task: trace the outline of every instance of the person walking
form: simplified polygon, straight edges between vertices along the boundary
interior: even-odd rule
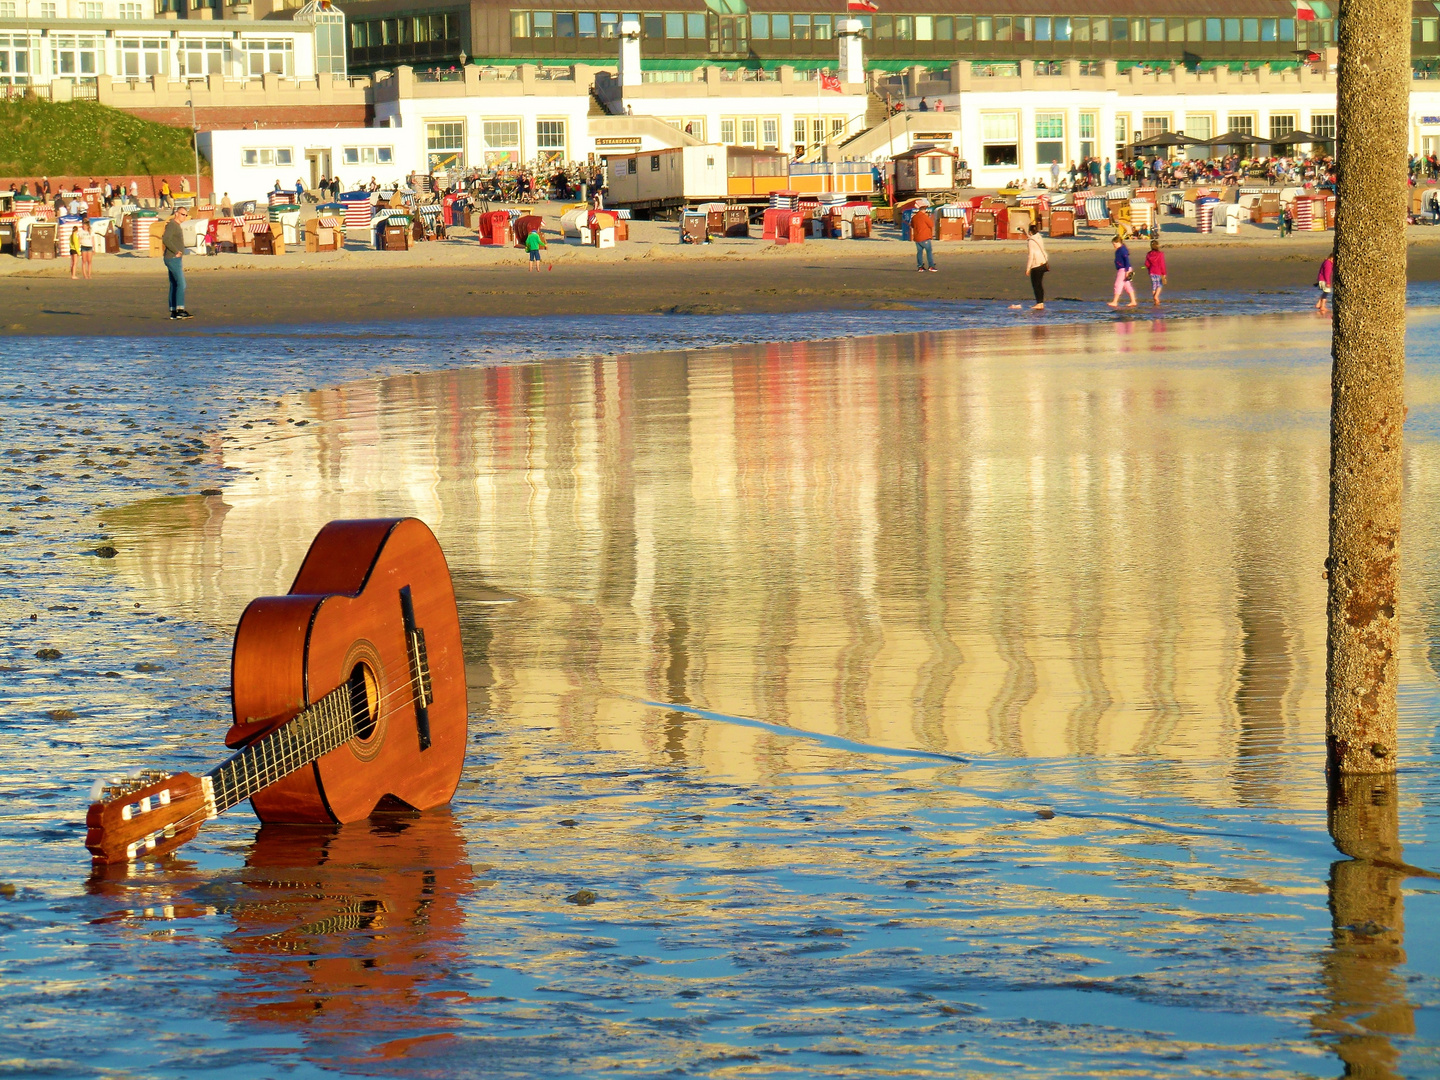
[[[536,228],[527,233],[525,240],[525,244],[529,257],[527,272],[540,270],[541,250],[547,246],[540,229]]]
[[[1150,249],[1145,258],[1145,267],[1150,280],[1153,304],[1158,306],[1161,302],[1161,293],[1167,279],[1167,267],[1166,258],[1161,248],[1158,240],[1151,240]]]
[[[1044,276],[1048,271],[1048,257],[1038,224],[1032,223],[1027,236],[1027,258],[1025,271],[1030,279],[1035,301],[1032,310],[1043,310],[1045,306]]]
[[[160,207],[167,207],[172,204],[171,193],[171,189],[167,178],[161,181],[159,192],[159,203]]]
[[[1319,293],[1315,307],[1317,311],[1323,314],[1328,312],[1327,306],[1333,291],[1333,272],[1334,262],[1333,255],[1327,255],[1320,267],[1316,283]]]
[[[922,206],[913,211],[910,222],[910,234],[916,248],[917,272],[936,272],[933,253],[934,225],[928,207]]]
[[[1118,235],[1112,239],[1114,251],[1114,264],[1116,271],[1113,300],[1106,305],[1113,308],[1118,308],[1122,293],[1128,293],[1130,300],[1128,307],[1137,307],[1136,296],[1132,282],[1133,272],[1129,249]]]
[[[187,207],[177,208],[162,232],[163,260],[169,276],[169,300],[170,316],[172,320],[189,319],[193,317],[186,309],[185,302],[186,286],[183,265],[185,249],[183,225],[188,216]]]

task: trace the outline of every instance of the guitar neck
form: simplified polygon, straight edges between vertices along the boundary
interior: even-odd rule
[[[281,726],[235,754],[204,777],[208,797],[213,798],[213,814],[223,813],[262,789],[347,742],[355,735],[355,710],[351,685],[346,682]]]

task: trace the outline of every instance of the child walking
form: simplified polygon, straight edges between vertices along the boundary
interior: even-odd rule
[[[526,237],[525,243],[529,256],[529,263],[526,271],[539,271],[541,259],[540,252],[547,244],[538,228],[529,232]]]
[[[1327,304],[1331,296],[1333,285],[1333,268],[1334,264],[1333,255],[1327,255],[1321,264],[1316,283],[1319,293],[1315,307],[1317,311],[1323,314],[1327,312]]]
[[[1166,282],[1167,268],[1166,259],[1158,240],[1151,240],[1150,249],[1145,258],[1145,267],[1150,280],[1152,295],[1152,303],[1158,306],[1161,302],[1161,293]]]
[[[1129,249],[1118,235],[1112,240],[1116,273],[1114,288],[1114,298],[1106,305],[1115,308],[1120,307],[1119,302],[1123,293],[1128,293],[1130,300],[1128,307],[1137,307],[1137,301],[1135,291],[1132,283],[1133,273]]]

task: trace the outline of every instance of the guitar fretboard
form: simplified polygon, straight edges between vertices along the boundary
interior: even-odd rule
[[[249,798],[253,794],[350,740],[355,735],[354,714],[349,683],[342,685],[277,729],[230,757],[207,776],[213,786],[216,813],[221,813]]]

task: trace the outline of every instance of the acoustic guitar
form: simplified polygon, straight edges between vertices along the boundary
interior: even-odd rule
[[[98,863],[108,864],[161,856],[193,838],[204,823],[247,799],[265,823],[347,823],[368,817],[382,801],[396,800],[419,811],[449,802],[456,788],[466,751],[468,706],[458,614],[447,563],[433,532],[417,518],[330,522],[314,538],[288,595],[252,600],[238,622],[232,656],[233,723],[224,742],[239,751],[202,777],[149,771],[103,787],[88,813],[86,845]]]

